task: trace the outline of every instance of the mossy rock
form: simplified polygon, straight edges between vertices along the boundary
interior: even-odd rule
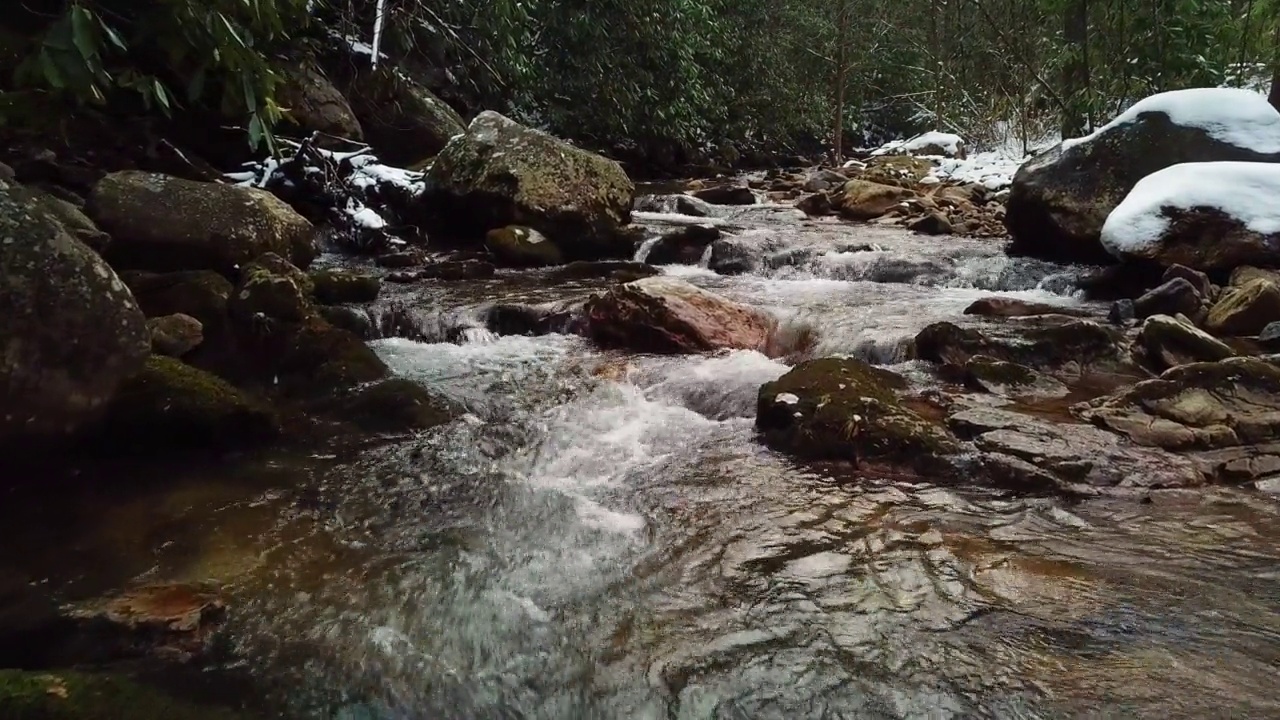
[[[915,357],[931,362],[962,366],[973,356],[986,355],[998,360],[1039,368],[1057,368],[1073,364],[1084,367],[1124,365],[1125,338],[1120,332],[1091,321],[1073,319],[1062,323],[1028,326],[1015,339],[989,337],[978,331],[946,322],[935,323],[924,328],[915,338]]]
[[[14,670],[0,670],[0,718],[7,720],[247,720],[247,716],[228,709],[205,707],[186,702],[119,676],[73,672],[30,672]]]
[[[241,321],[251,321],[259,317],[292,322],[300,322],[316,313],[311,298],[315,288],[312,279],[279,255],[269,252],[243,268],[240,281],[229,303],[229,310],[232,316]]]
[[[429,429],[449,422],[457,415],[456,410],[447,402],[437,397],[417,382],[403,378],[392,378],[354,390],[328,406],[326,410],[340,420],[349,422],[369,432],[398,432]]]
[[[336,327],[318,316],[304,322],[269,330],[265,344],[259,346],[259,367],[272,382],[278,381],[280,388],[290,395],[312,395],[355,386],[385,378],[390,371],[379,357],[357,336],[349,331]]]
[[[559,248],[541,233],[530,228],[518,226],[510,226],[489,231],[486,235],[485,245],[499,265],[510,267],[542,267],[563,264],[563,257]]]
[[[310,281],[313,287],[313,295],[318,302],[324,305],[337,305],[349,303],[365,303],[375,301],[380,293],[381,281],[376,276],[338,269],[326,269],[310,272]]]
[[[126,381],[110,404],[99,432],[94,434],[114,445],[151,446],[161,449],[178,445],[226,447],[257,444],[275,438],[281,429],[276,414],[261,401],[248,395],[216,376],[170,357],[152,355],[141,372]]]
[[[32,210],[42,213],[61,225],[71,235],[99,253],[105,250],[110,240],[110,236],[100,230],[80,208],[70,202],[39,188],[27,186],[15,189]]]
[[[906,155],[898,156],[887,155],[873,158],[868,161],[866,170],[858,177],[865,181],[906,188],[913,188],[932,171],[934,165],[930,161]]]
[[[778,380],[766,384],[759,390],[756,425],[769,447],[809,460],[879,460],[923,467],[935,465],[939,458],[957,451],[956,441],[943,426],[921,417],[900,402],[897,393],[906,387],[906,380],[895,374],[851,358],[825,358],[801,363]]]
[[[225,329],[227,322],[227,306],[234,289],[232,283],[218,273],[211,271],[194,271],[171,273],[154,273],[139,271],[127,271],[121,274],[121,278],[130,289],[144,313],[149,317],[183,314],[193,317],[201,322],[206,336]]]
[[[1256,278],[1243,284],[1227,288],[1215,304],[1210,308],[1204,328],[1211,333],[1221,336],[1234,336],[1257,335],[1269,324],[1280,319],[1280,287],[1266,279]]]

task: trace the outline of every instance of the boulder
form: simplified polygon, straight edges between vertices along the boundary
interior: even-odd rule
[[[1280,195],[1280,162],[1204,162],[1170,166],[1141,179],[1107,218],[1101,230],[1102,247],[1120,260],[1152,263],[1161,266],[1179,264],[1206,272],[1226,272],[1246,264],[1273,266],[1280,263],[1280,215],[1269,210],[1274,198]],[[1280,138],[1280,114],[1276,132]]]
[[[623,284],[591,300],[588,306],[588,334],[602,346],[628,349],[639,352],[672,353],[704,352],[728,348],[747,349],[768,352],[777,320],[766,312],[737,303],[672,277],[657,276]]]
[[[1140,180],[1155,172],[1180,163],[1233,160],[1267,162],[1280,160],[1277,150],[1237,144],[1245,133],[1238,132],[1242,124],[1257,132],[1280,127],[1280,114],[1267,106],[1266,99],[1250,91],[1229,89],[1197,89],[1165,93],[1143,100],[1087,138],[1066,141],[1026,162],[1016,173],[1007,202],[1005,222],[1013,238],[1011,252],[1062,262],[1109,263],[1115,259],[1100,243],[1103,223]]]
[[[405,378],[390,378],[371,385],[354,389],[328,403],[328,411],[343,421],[351,423],[368,432],[400,432],[424,430],[447,423],[457,415],[457,411],[446,402],[435,396],[419,383]]]
[[[313,295],[316,301],[324,305],[336,305],[350,303],[366,303],[376,301],[381,289],[381,281],[375,276],[343,269],[325,269],[311,272],[309,276],[313,287]]]
[[[390,269],[402,269],[424,265],[427,261],[427,256],[419,250],[408,250],[381,254],[375,257],[374,261],[377,266]]]
[[[89,204],[91,217],[113,237],[107,256],[114,266],[163,272],[183,270],[213,270],[229,277],[236,277],[240,267],[271,251],[305,268],[316,255],[311,224],[280,200],[266,191],[223,184],[195,182],[152,173],[125,171],[106,176],[95,186]]]
[[[964,366],[964,377],[966,385],[973,389],[1005,397],[1020,399],[1061,398],[1068,394],[1066,386],[1059,381],[1036,372],[1024,366],[983,355],[978,355],[968,359]]]
[[[498,264],[505,267],[542,267],[563,264],[564,258],[557,245],[540,232],[532,228],[517,226],[509,226],[504,228],[491,230],[486,234],[485,245]]]
[[[78,622],[86,639],[92,641],[94,654],[105,660],[154,656],[162,660],[186,662],[205,656],[212,650],[214,637],[226,618],[226,606],[212,589],[196,585],[169,583],[153,583],[129,588],[110,596],[76,603],[65,609],[68,617]]]
[[[1081,309],[1022,300],[1014,298],[1000,297],[990,297],[978,299],[965,308],[964,314],[992,317],[1029,317],[1047,315],[1060,315],[1078,317],[1087,316],[1087,312]]]
[[[113,449],[146,447],[159,451],[176,447],[224,447],[256,444],[273,439],[280,429],[277,417],[269,407],[213,375],[169,357],[152,356],[141,371],[124,383],[109,405],[102,426],[92,434]]]
[[[1228,285],[1232,287],[1241,287],[1255,280],[1261,279],[1280,286],[1280,272],[1246,265],[1234,269],[1230,274]]]
[[[1195,362],[1223,360],[1236,354],[1230,347],[1189,323],[1166,315],[1154,315],[1146,319],[1137,337],[1137,342],[1158,370],[1162,370]]]
[[[240,339],[249,377],[266,386],[294,397],[321,396],[343,389],[385,378],[390,372],[381,359],[354,333],[331,324],[318,314],[299,322],[256,322],[242,329]]]
[[[321,306],[318,310],[319,315],[335,327],[345,330],[366,341],[373,340],[379,338],[379,333],[367,309],[343,306]]]
[[[283,80],[276,92],[276,100],[285,113],[286,124],[307,135],[314,132],[360,142],[365,138],[362,128],[346,98],[318,65],[314,58],[306,57],[292,63],[281,75]],[[327,138],[321,137],[322,144],[326,144]]]
[[[203,343],[203,327],[198,319],[184,314],[176,313],[146,320],[151,339],[152,353],[177,358],[182,357]]]
[[[819,217],[831,214],[833,209],[830,196],[825,192],[819,192],[803,197],[795,203],[795,207],[810,217]]]
[[[802,187],[804,191],[812,193],[821,193],[841,186],[849,180],[845,175],[830,169],[816,169],[807,176]]]
[[[945,428],[920,416],[902,404],[897,393],[907,387],[902,377],[851,358],[824,358],[801,363],[780,378],[761,387],[758,395],[756,425],[768,447],[808,460],[847,460],[857,464],[865,460],[908,464],[924,470],[942,466],[939,458],[957,451],[957,445]]]
[[[1134,312],[1136,318],[1143,319],[1156,315],[1174,315],[1183,314],[1194,318],[1200,313],[1203,299],[1200,293],[1192,283],[1185,278],[1175,277],[1150,290],[1134,300]]]
[[[749,187],[737,185],[721,185],[694,191],[691,194],[694,198],[713,205],[722,205],[741,206],[757,204],[756,196]]]
[[[227,306],[234,289],[232,283],[221,275],[212,271],[194,271],[162,274],[137,271],[127,271],[122,274],[122,279],[132,292],[142,310],[149,318],[177,314],[193,317],[201,323],[203,336],[210,337],[211,330],[219,332],[226,328],[227,320]]]
[[[652,245],[643,260],[653,265],[664,265],[675,264],[698,265],[708,246],[720,238],[720,230],[712,225],[686,225],[664,234]]]
[[[1280,348],[1280,321],[1275,321],[1268,324],[1258,335],[1258,343],[1267,349],[1274,351]]]
[[[456,111],[422,84],[391,64],[381,64],[376,68],[370,68],[367,56],[354,63],[343,63],[344,67],[336,68],[356,116],[364,130],[365,138],[383,161],[396,166],[418,168],[441,152],[451,139],[467,131],[466,122]]]
[[[42,213],[61,225],[71,235],[98,253],[102,253],[109,244],[110,236],[100,230],[81,208],[70,202],[38,187],[12,185],[10,191],[16,194],[17,199],[32,211]]]
[[[0,182],[0,307],[0,387],[4,387],[4,411],[0,416],[0,445],[25,437],[62,436],[94,417],[111,398],[123,380],[139,370],[150,352],[150,339],[144,315],[129,290],[105,261],[43,212],[33,210],[8,183]]]
[[[496,113],[485,110],[472,121],[465,134],[453,139],[437,158],[427,176],[429,201],[436,206],[435,226],[462,237],[483,235],[486,231],[511,225],[526,225],[546,235],[569,260],[629,257],[633,249],[630,241],[620,236],[620,229],[629,223],[635,186],[616,162],[577,148],[541,132],[523,126]]]
[[[311,298],[315,288],[311,278],[298,268],[274,253],[267,253],[245,266],[241,274],[241,280],[228,304],[228,312],[244,326],[251,324],[258,318],[291,322],[300,322],[314,314],[314,307]]]
[[[907,223],[907,229],[919,234],[930,235],[949,235],[954,233],[954,229],[950,221],[945,214],[937,211],[932,211]]]
[[[1200,297],[1207,301],[1212,299],[1216,294],[1216,289],[1209,277],[1203,272],[1181,265],[1175,264],[1168,267],[1161,279],[1162,283],[1166,283],[1174,279],[1179,278],[1186,280],[1193,286]]]
[[[1215,362],[1203,362],[1181,365],[1168,370],[1155,379],[1144,381],[1126,389],[1073,407],[1073,412],[1083,419],[1126,437],[1134,443],[1174,450],[1222,448],[1273,442],[1280,431],[1280,367],[1261,358],[1231,358]]]
[[[863,181],[905,188],[914,188],[931,172],[934,166],[930,161],[906,155],[885,155],[869,158],[866,167],[859,176]]]
[[[1243,285],[1227,288],[1211,308],[1205,321],[1205,329],[1216,335],[1238,336],[1258,334],[1271,322],[1280,320],[1280,287],[1267,280],[1255,279]]]
[[[933,323],[918,333],[914,341],[916,356],[926,361],[962,367],[974,356],[983,355],[1033,368],[1083,372],[1090,369],[1109,370],[1126,364],[1124,337],[1115,330],[1091,321],[1074,319],[1065,322],[1020,328],[1015,338],[989,337],[976,330],[963,328],[948,322]]]
[[[754,270],[757,263],[754,255],[751,250],[741,243],[733,240],[718,240],[711,244],[711,254],[708,266],[710,270],[722,275],[739,275],[748,273]]]
[[[831,199],[832,208],[843,217],[854,220],[871,220],[882,216],[908,199],[916,196],[913,191],[898,187],[865,181],[858,179],[847,182]]]

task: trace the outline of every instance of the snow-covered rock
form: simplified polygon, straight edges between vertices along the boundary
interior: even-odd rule
[[[1205,271],[1228,270],[1247,264],[1269,266],[1280,265],[1280,163],[1212,162],[1176,164],[1141,179],[1108,217],[1101,231],[1101,242],[1108,252],[1121,259],[1148,259],[1167,265],[1179,264]]]
[[[932,156],[962,159],[966,156],[965,143],[961,137],[954,134],[934,131],[930,131],[905,140],[893,141],[882,146],[872,152],[872,156],[889,155],[903,155]]]
[[[1115,259],[1101,241],[1102,228],[1110,214],[1142,178],[1176,164],[1225,161],[1280,162],[1280,113],[1254,92],[1221,88],[1207,88],[1167,92],[1145,99],[1087,137],[1068,140],[1026,162],[1016,173],[1007,205],[1006,224],[1013,238],[1012,252],[1056,261],[1106,263]]]

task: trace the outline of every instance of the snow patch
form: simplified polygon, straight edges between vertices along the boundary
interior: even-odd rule
[[[1239,221],[1249,230],[1262,234],[1280,233],[1280,205],[1275,201],[1280,195],[1280,164],[1221,161],[1223,162],[1184,163],[1165,168],[1140,180],[1121,203],[1109,214],[1101,232],[1101,243],[1113,255],[1141,252],[1156,246],[1171,223],[1165,209],[1214,208]]]
[[[932,178],[934,182],[947,182],[953,184],[979,184],[991,191],[997,191],[1010,186],[1017,171],[1028,159],[1003,151],[972,153],[966,159],[944,158],[938,160],[938,165],[931,170],[927,178]]]
[[[794,405],[799,402],[799,397],[791,393],[781,393],[774,397],[774,403],[781,404]]]
[[[1266,98],[1252,91],[1234,88],[1197,88],[1161,93],[1141,100],[1107,124],[1086,137],[1064,140],[1062,147],[1064,151],[1093,139],[1113,128],[1134,122],[1144,113],[1164,113],[1176,125],[1201,129],[1215,140],[1263,154],[1280,153],[1280,113],[1268,103]]]
[[[964,142],[960,136],[953,134],[934,131],[930,131],[905,140],[889,142],[872,152],[872,156],[877,156],[891,154],[909,154],[914,155],[927,148],[931,149],[935,147],[941,148],[945,156],[954,157],[960,155]]]

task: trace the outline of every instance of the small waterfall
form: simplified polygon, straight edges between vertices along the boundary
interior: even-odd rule
[[[633,258],[634,262],[645,262],[648,256],[652,250],[661,239],[660,235],[647,239],[638,247]]]

